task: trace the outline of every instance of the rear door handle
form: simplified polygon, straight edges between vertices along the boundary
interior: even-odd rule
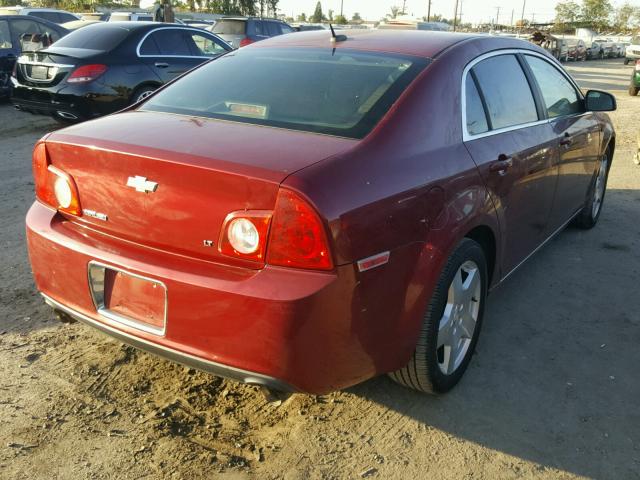
[[[569,146],[572,144],[573,140],[571,136],[567,133],[565,133],[563,139],[558,143],[562,146]]]
[[[169,66],[169,64],[164,62],[156,62],[154,65],[159,68],[168,68]]]
[[[508,169],[513,166],[513,159],[503,154],[501,154],[496,161],[492,162],[489,167],[490,171],[497,173],[502,176],[506,175]]]

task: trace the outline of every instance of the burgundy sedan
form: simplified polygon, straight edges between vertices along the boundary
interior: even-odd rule
[[[60,316],[75,318],[127,343],[214,374],[274,389],[326,393],[387,372],[400,383],[421,391],[445,392],[456,384],[469,364],[479,335],[487,293],[571,221],[580,228],[592,228],[600,217],[616,134],[604,111],[615,109],[615,99],[605,92],[582,92],[558,62],[539,47],[514,39],[415,31],[350,31],[345,39],[320,31],[277,37],[225,55],[190,72],[127,111],[57,131],[36,143],[33,161],[37,199],[27,215],[28,248],[37,287]]]

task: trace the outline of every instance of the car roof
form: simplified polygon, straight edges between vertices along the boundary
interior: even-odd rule
[[[249,48],[280,47],[312,47],[321,48],[329,46],[333,48],[342,48],[393,53],[432,58],[450,47],[463,42],[492,39],[494,43],[509,48],[515,45],[532,46],[529,42],[517,39],[496,37],[485,35],[456,33],[437,31],[403,30],[337,30],[339,34],[348,36],[346,41],[332,42],[330,30],[305,31],[292,34],[277,36],[254,44]]]

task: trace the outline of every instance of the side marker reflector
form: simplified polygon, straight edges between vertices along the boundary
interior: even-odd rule
[[[357,262],[358,270],[361,272],[363,272],[388,263],[390,256],[390,252],[386,251],[360,260]]]

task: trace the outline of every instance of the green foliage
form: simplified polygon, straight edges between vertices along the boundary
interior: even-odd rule
[[[580,7],[575,1],[570,0],[563,2],[559,2],[555,7],[556,14],[555,23],[560,25],[569,24],[576,22],[579,18],[580,14]]]
[[[589,24],[597,30],[603,30],[607,28],[609,24],[609,17],[613,9],[609,0],[583,0],[581,10],[581,20]]]
[[[304,12],[300,14],[299,14],[296,20],[298,22],[307,22],[307,18],[305,13]]]
[[[344,25],[348,24],[348,20],[342,15],[336,15],[334,21],[334,23],[340,25]]]
[[[358,12],[355,12],[352,17],[351,22],[356,23],[361,23],[363,20]]]
[[[310,18],[310,22],[316,23],[320,23],[323,21],[324,17],[322,10],[321,2],[319,0],[316,5],[314,13]]]

